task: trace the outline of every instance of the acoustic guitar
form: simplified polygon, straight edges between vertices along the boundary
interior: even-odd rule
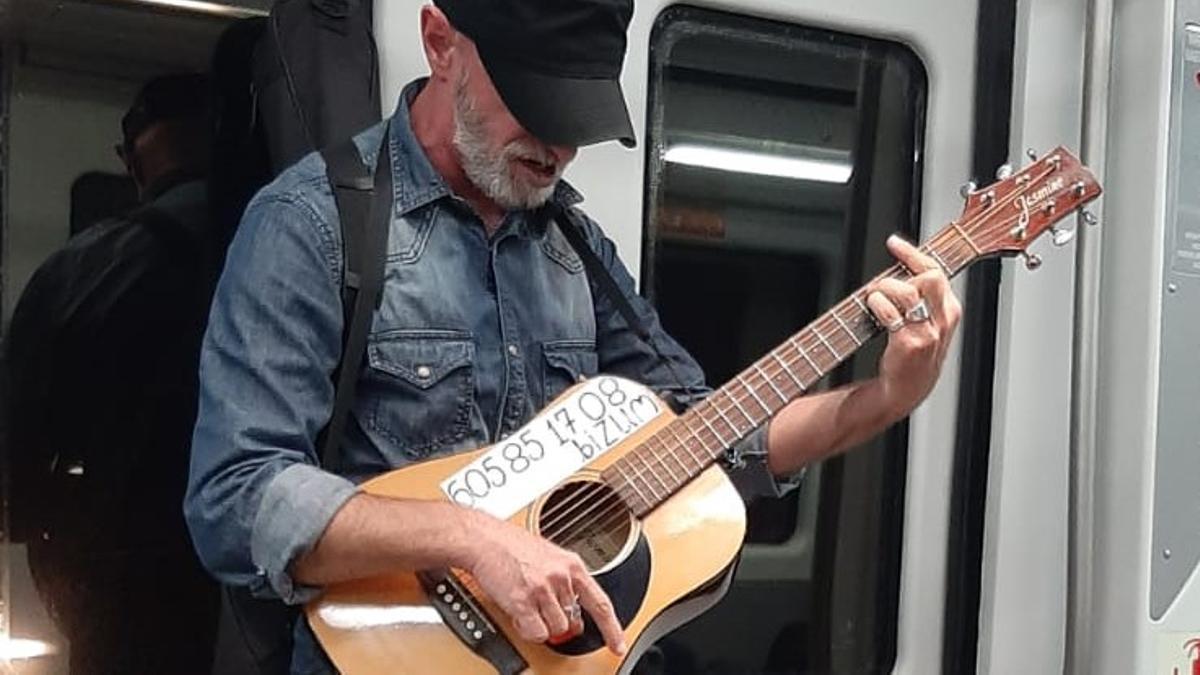
[[[556,645],[522,641],[507,618],[464,571],[455,569],[403,572],[332,585],[305,609],[310,626],[336,666],[347,675],[394,673],[606,675],[630,670],[640,654],[664,634],[712,606],[726,592],[745,532],[745,507],[723,470],[713,464],[725,451],[815,384],[881,330],[868,310],[864,286],[757,361],[703,401],[678,417],[648,388],[620,377],[601,375],[573,386],[522,428],[497,445],[396,470],[366,482],[361,489],[381,496],[450,501],[512,521],[579,555],[612,600],[630,651],[622,658],[608,651],[589,617],[580,636]],[[967,190],[963,214],[920,247],[952,277],[980,258],[1022,254],[1031,268],[1041,263],[1025,250],[1047,230],[1059,246],[1067,243],[1075,231],[1054,226],[1102,192],[1092,174],[1061,146],[1018,172],[1003,168],[993,186]],[[905,280],[912,273],[898,264],[881,275]]]

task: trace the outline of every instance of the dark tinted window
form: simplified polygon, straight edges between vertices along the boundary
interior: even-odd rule
[[[895,43],[678,6],[661,14],[652,38],[646,220],[642,279],[668,330],[698,358],[715,386],[724,382],[878,272],[888,263],[883,239],[894,231],[916,234],[925,89],[924,69],[910,50]],[[893,661],[906,429],[899,427],[851,454],[811,469],[800,492],[750,504],[749,544],[728,597],[715,609],[659,643],[668,673],[888,672]],[[876,340],[827,380],[832,385],[871,375],[883,343]]]

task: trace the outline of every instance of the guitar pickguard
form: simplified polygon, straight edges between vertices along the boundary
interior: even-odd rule
[[[639,534],[630,554],[616,566],[605,572],[594,577],[612,601],[618,620],[623,628],[629,625],[641,607],[645,598],[651,571],[651,550],[644,536]],[[560,654],[575,656],[589,653],[605,647],[602,635],[590,616],[585,611],[584,616],[585,630],[581,635],[565,643],[549,647]]]

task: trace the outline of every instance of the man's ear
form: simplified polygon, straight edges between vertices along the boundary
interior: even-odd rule
[[[459,35],[442,11],[433,5],[422,6],[420,14],[420,28],[424,52],[430,68],[430,79],[451,83],[457,81],[458,77],[454,71],[457,66],[456,60]]]
[[[116,145],[114,148],[119,158],[126,169],[127,174],[140,186],[141,184],[141,178],[139,168],[136,161],[136,154],[132,146],[122,143]]]

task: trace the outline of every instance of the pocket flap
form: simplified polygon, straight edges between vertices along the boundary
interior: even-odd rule
[[[391,334],[372,339],[368,346],[368,359],[371,367],[398,377],[421,389],[427,389],[443,379],[452,371],[471,364],[474,356],[474,346],[470,337],[457,333],[426,333]]]
[[[581,381],[596,373],[598,369],[598,357],[593,343],[582,341],[562,341],[544,343],[543,352],[547,366],[565,372],[574,381]]]

